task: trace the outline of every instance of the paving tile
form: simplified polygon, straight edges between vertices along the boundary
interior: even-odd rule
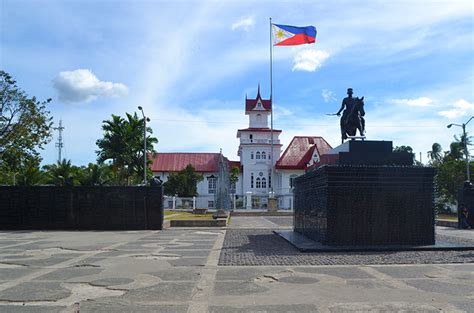
[[[30,282],[26,283],[23,283],[11,288],[5,290],[0,292],[0,300],[3,301],[56,301],[60,299],[68,297],[70,295],[70,291],[62,287],[59,282]]]

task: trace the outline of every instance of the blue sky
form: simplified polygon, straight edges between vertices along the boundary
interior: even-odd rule
[[[393,140],[395,145],[409,145],[427,161],[426,153],[434,142],[439,142],[447,151],[454,134],[460,134],[461,128],[446,129],[446,124],[466,122],[474,113],[474,9],[471,1],[317,1],[88,1],[19,1],[1,0],[0,68],[10,73],[27,93],[42,99],[53,98],[50,109],[56,124],[61,118],[65,127],[63,155],[77,165],[95,161],[96,140],[102,137],[101,122],[114,114],[124,115],[141,105],[151,120],[150,124],[159,142],[154,148],[159,152],[218,152],[221,147],[228,158],[236,160],[238,144],[236,130],[247,126],[244,105],[245,95],[255,97],[259,82],[264,97],[269,97],[269,16],[275,23],[299,26],[314,25],[318,29],[317,44],[274,48],[274,111],[275,127],[283,130],[281,137],[284,149],[294,135],[322,136],[334,147],[340,144],[339,121],[324,114],[337,112],[348,87],[353,87],[355,96],[365,96],[367,137],[374,140]],[[42,153],[45,164],[57,161],[56,136]],[[471,133],[474,122],[467,127]]]

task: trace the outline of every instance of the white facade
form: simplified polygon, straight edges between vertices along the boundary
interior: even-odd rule
[[[279,138],[281,131],[277,130],[272,133],[268,126],[268,122],[270,111],[263,107],[261,100],[257,97],[256,105],[245,113],[249,116],[249,128],[238,130],[237,136],[240,140],[238,152],[242,171],[239,183],[242,197],[251,193],[253,202],[252,205],[246,203],[246,207],[261,208],[265,208],[268,201],[269,192],[271,192],[273,183],[273,190],[276,191],[278,182],[275,171],[272,173],[276,162],[279,158],[281,154],[281,146]]]

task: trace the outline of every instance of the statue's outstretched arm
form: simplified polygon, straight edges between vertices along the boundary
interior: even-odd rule
[[[343,110],[345,105],[343,101],[341,107],[339,110],[339,111],[335,114],[339,116],[340,114]]]

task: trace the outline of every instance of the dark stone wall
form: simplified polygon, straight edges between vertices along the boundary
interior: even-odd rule
[[[120,187],[116,186],[106,187],[99,186],[81,187],[31,186],[26,187],[14,186],[0,186],[0,229],[84,230],[113,230],[162,229],[163,220],[162,187],[150,187],[134,186]]]
[[[329,165],[323,166],[296,179],[294,192],[295,198],[294,230],[305,235],[310,238],[331,245],[403,244],[434,244],[435,240],[434,233],[434,188],[433,179],[435,172],[434,168],[395,166],[370,166]]]
[[[474,188],[471,186],[467,186],[469,187],[465,187],[459,191],[458,202],[458,221],[460,221],[461,209],[461,205],[462,207],[463,203],[468,211],[468,221],[472,228],[474,228]],[[458,222],[458,228],[461,228],[460,222]]]

